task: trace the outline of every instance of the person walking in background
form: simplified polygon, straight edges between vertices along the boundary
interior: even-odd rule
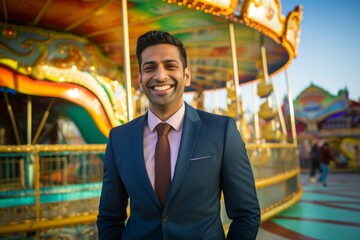
[[[311,161],[310,170],[310,180],[312,183],[316,183],[316,172],[319,171],[319,173],[322,173],[322,170],[320,166],[320,139],[318,138],[316,138],[313,142],[310,153],[310,163]]]
[[[311,166],[310,156],[311,144],[313,142],[306,140],[301,144],[299,144],[299,162],[300,168],[307,168]]]
[[[138,83],[149,101],[148,112],[124,125],[113,128],[110,132],[104,160],[104,174],[97,222],[99,239],[114,239],[131,240],[144,239],[155,240],[192,239],[223,240],[225,236],[220,213],[221,208],[220,200],[223,193],[227,215],[232,220],[227,236],[228,240],[256,239],[260,221],[260,209],[256,191],[254,178],[244,142],[236,126],[234,119],[230,117],[217,115],[198,110],[184,102],[183,95],[186,86],[190,86],[191,76],[190,69],[187,65],[186,52],[182,42],[167,32],[150,31],[138,38],[136,51],[139,67]],[[157,133],[158,127],[166,125],[166,133]],[[161,140],[161,147],[167,150],[159,154],[157,141]],[[130,209],[130,215],[126,214],[128,205]],[[161,174],[157,172],[161,170],[167,170]],[[157,162],[161,159],[162,163]]]
[[[322,172],[319,178],[319,180],[318,182],[322,183],[325,188],[327,185],[327,179],[329,172],[329,165],[331,161],[334,161],[333,157],[331,153],[329,144],[326,142],[325,142],[320,149],[320,165]]]

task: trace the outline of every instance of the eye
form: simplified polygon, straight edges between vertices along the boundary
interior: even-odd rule
[[[175,64],[174,64],[170,63],[172,64],[168,64],[167,63],[166,68],[171,70],[172,69],[177,69],[177,65]]]
[[[144,67],[143,71],[146,72],[150,72],[154,70],[156,68],[153,66],[148,65]]]

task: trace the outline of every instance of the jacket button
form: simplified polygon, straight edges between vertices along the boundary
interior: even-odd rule
[[[162,222],[165,223],[167,222],[169,217],[168,216],[164,216],[162,219]]]

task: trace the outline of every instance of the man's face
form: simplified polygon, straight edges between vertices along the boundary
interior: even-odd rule
[[[149,101],[149,106],[151,110],[157,109],[168,109],[170,108],[176,110],[180,108],[183,102],[183,94],[185,87],[190,85],[190,72],[189,68],[182,69],[183,67],[177,47],[169,44],[160,44],[148,47],[142,52],[142,63],[140,68],[139,81],[140,88],[142,89]]]

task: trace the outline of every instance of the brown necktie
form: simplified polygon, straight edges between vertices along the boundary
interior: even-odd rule
[[[161,123],[156,126],[156,130],[158,135],[158,138],[155,150],[155,191],[158,197],[163,205],[165,203],[169,188],[171,180],[170,154],[170,147],[167,135],[171,128],[170,124],[165,123]]]

